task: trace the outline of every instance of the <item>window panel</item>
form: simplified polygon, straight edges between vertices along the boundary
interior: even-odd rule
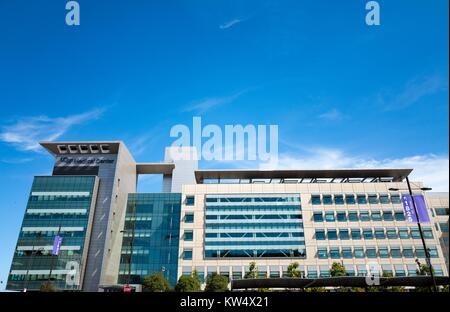
[[[335,196],[334,194],[335,204],[340,205],[344,204],[344,196],[340,194],[336,194]]]
[[[346,194],[345,196],[345,200],[346,204],[352,205],[356,203],[355,199],[355,195],[353,194]]]
[[[357,203],[360,204],[367,204],[367,199],[365,194],[357,194]]]

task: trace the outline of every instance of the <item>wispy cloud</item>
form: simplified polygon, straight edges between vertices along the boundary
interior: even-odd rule
[[[106,109],[100,108],[83,113],[64,117],[57,117],[53,118],[46,116],[36,116],[19,118],[11,124],[3,126],[0,135],[0,141],[13,145],[17,149],[23,151],[39,151],[40,148],[39,141],[52,141],[58,139],[74,126],[84,123],[91,120],[98,119]]]
[[[446,77],[439,75],[431,75],[420,78],[411,79],[398,94],[391,96],[383,94],[378,94],[378,100],[386,111],[391,111],[405,108],[414,104],[425,97],[448,89],[448,81]]]
[[[245,90],[238,92],[228,96],[218,97],[214,97],[206,98],[199,100],[191,102],[183,111],[185,112],[189,112],[194,111],[198,113],[203,113],[216,107],[231,103],[247,91],[248,90]]]
[[[244,19],[233,19],[233,20],[226,22],[220,25],[219,26],[220,29],[227,29],[232,27],[246,20]]]
[[[28,157],[26,158],[4,158],[0,159],[0,162],[7,164],[14,165],[19,164],[23,164],[31,161],[35,159],[34,158]]]
[[[349,155],[340,149],[320,148],[313,148],[305,149],[297,154],[293,153],[281,153],[276,161],[260,164],[260,169],[340,169],[363,168],[410,168],[414,169],[411,175],[412,180],[424,182],[425,185],[433,188],[433,191],[448,191],[449,185],[449,177],[448,173],[449,167],[449,159],[448,155],[438,155],[432,154],[416,155],[398,158],[375,159],[358,155]],[[298,154],[304,155],[298,158]]]
[[[321,119],[328,121],[338,121],[342,120],[346,117],[342,112],[335,108],[332,109],[319,115],[318,117]]]

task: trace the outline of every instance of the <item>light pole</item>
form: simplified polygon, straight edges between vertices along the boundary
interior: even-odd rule
[[[416,204],[412,190],[409,179],[407,176],[406,179],[408,189],[416,216],[417,223],[421,239],[425,253],[426,261],[428,266],[430,270],[430,274],[432,279],[434,292],[437,292],[437,287],[434,275],[433,268],[431,263],[430,254],[427,248],[425,239],[423,233],[422,227],[420,221],[418,210]],[[423,191],[427,191],[431,190],[431,188],[421,187],[423,188],[418,188]],[[390,191],[398,191],[401,189],[397,188],[389,188]]]

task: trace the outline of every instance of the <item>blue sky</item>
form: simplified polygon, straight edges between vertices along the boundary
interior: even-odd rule
[[[124,140],[138,161],[160,161],[163,157],[163,147],[171,144],[170,129],[175,124],[191,125],[193,116],[201,116],[204,124],[275,124],[279,126],[279,166],[288,168],[335,167],[415,167],[415,176],[439,191],[448,189],[448,53],[448,0],[420,1],[381,1],[381,26],[369,27],[365,24],[365,1],[193,1],[104,1],[80,0],[81,26],[69,28],[65,23],[65,1],[2,0],[0,5],[0,169],[3,177],[0,181],[0,279],[4,287],[33,176],[50,173],[53,159],[38,147],[38,140]],[[142,181],[141,191],[155,191],[155,180]],[[202,167],[231,166],[227,164],[203,162]],[[232,164],[259,167],[258,163]]]

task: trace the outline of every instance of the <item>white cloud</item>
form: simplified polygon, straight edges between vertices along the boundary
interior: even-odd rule
[[[232,20],[220,25],[219,28],[222,29],[227,29],[234,26],[235,25],[243,21],[242,19],[234,19]]]
[[[202,99],[203,100],[194,101],[187,107],[184,110],[184,112],[188,112],[195,111],[199,113],[203,113],[209,110],[219,106],[231,103],[248,90],[244,90],[236,93],[229,96],[219,97],[214,97]]]
[[[63,117],[52,118],[47,116],[41,116],[23,117],[18,119],[12,124],[4,126],[3,127],[0,133],[0,141],[11,144],[21,151],[39,151],[40,148],[39,141],[52,141],[58,139],[68,131],[72,127],[100,117],[105,110],[106,109],[96,109],[84,113]]]
[[[341,112],[335,108],[332,109],[319,115],[318,117],[321,119],[323,119],[329,121],[339,121],[345,118],[345,115]]]
[[[267,163],[260,164],[260,169],[341,169],[364,168],[412,168],[411,180],[423,182],[427,186],[433,188],[433,191],[448,191],[449,187],[449,159],[448,155],[440,155],[430,154],[410,156],[401,158],[396,158],[376,159],[360,156],[351,156],[338,149],[319,148],[309,149],[304,151],[305,156],[299,157],[290,153],[281,153],[277,160]]]
[[[422,98],[426,96],[432,95],[436,93],[448,89],[448,83],[447,78],[440,75],[430,75],[420,78],[421,79],[416,78],[411,80],[407,82],[402,91],[395,95],[390,97],[382,94],[378,94],[378,99],[385,108],[386,111],[390,111],[404,108],[414,104]]]
[[[0,162],[11,165],[22,164],[29,162],[35,159],[33,158],[30,157],[26,158],[6,158],[0,159]]]

